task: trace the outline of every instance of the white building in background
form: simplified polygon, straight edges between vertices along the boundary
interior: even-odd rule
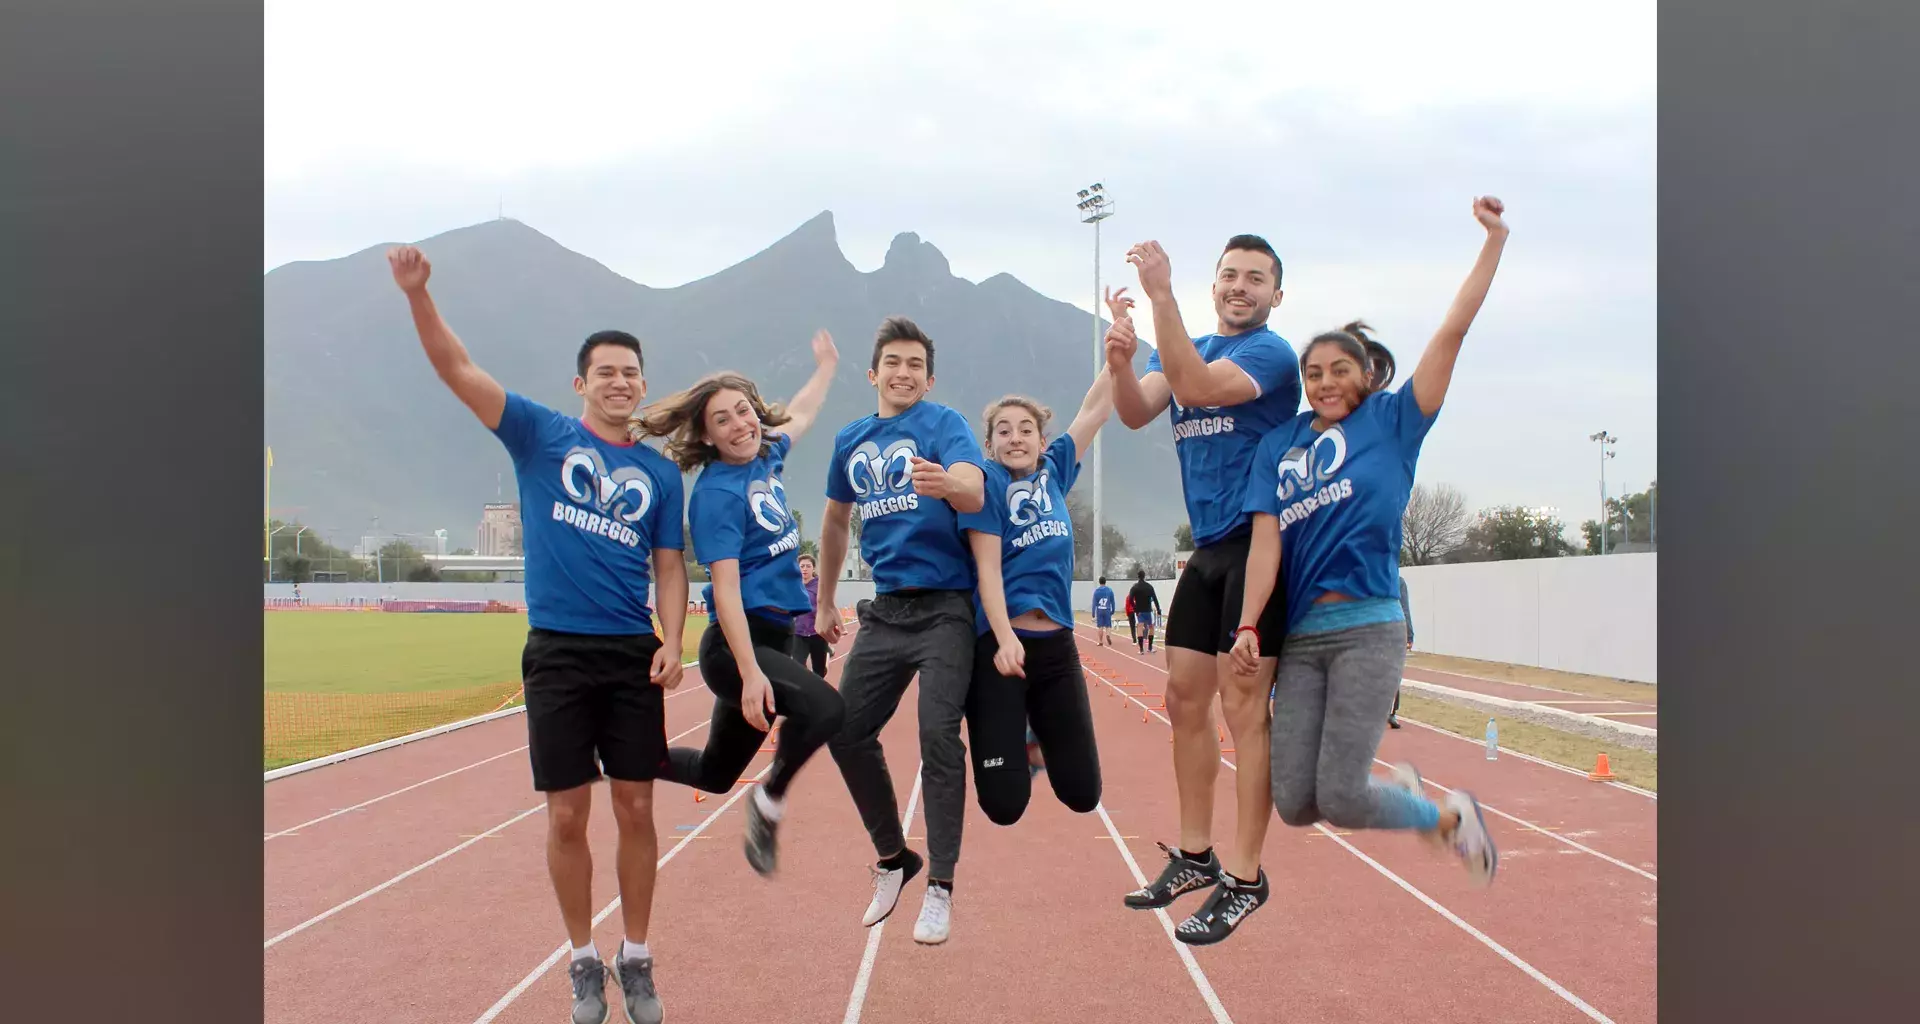
[[[843,560],[842,572],[840,578],[844,580],[865,580],[870,578],[871,567],[861,559],[858,543],[850,542],[848,546],[848,550]]]
[[[483,506],[482,516],[477,533],[476,553],[483,556],[506,556],[520,553],[522,525],[518,503],[490,503]]]

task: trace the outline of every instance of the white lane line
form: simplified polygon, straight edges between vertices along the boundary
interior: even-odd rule
[[[857,1024],[860,1018],[883,934],[887,921],[883,920],[871,928],[842,1024]],[[916,771],[914,785],[901,824],[903,833],[908,831],[922,792],[922,764]]]
[[[562,943],[545,960],[526,975],[491,1007],[475,1020],[472,1024],[490,1024],[515,1001],[569,953],[569,943]],[[663,868],[689,843],[702,836],[706,829],[752,789],[751,785],[743,786],[716,808],[657,862],[656,870]],[[591,926],[597,928],[620,906],[621,900],[617,897],[592,918]],[[770,762],[752,777],[753,782],[758,783],[772,767]],[[830,656],[829,665],[846,656],[844,652]]]
[[[350,812],[361,809],[436,781],[441,780],[501,758],[525,751],[528,746],[524,744],[510,750],[354,805],[265,836],[268,841],[295,833],[300,830]],[[667,696],[666,701],[696,690],[705,691],[705,686],[688,687],[684,682],[681,687]],[[832,655],[828,660],[829,665],[844,657],[845,653]],[[685,669],[697,668],[698,660],[686,664]]]
[[[366,807],[469,770],[526,750],[528,746],[524,744],[512,749],[373,798],[265,836],[266,841],[296,833],[300,830]]]
[[[1329,829],[1324,824],[1316,823],[1315,828],[1446,919],[1476,939],[1587,1016],[1600,1024],[1614,1024],[1609,1018],[1543,973],[1397,875]]]
[[[1213,1020],[1221,1024],[1233,1024],[1205,974],[1198,964],[1189,947],[1176,938],[1174,924],[1164,908],[1157,908],[1153,912],[1182,962],[1195,986],[1212,1015]],[[1149,884],[1147,879],[1102,803],[1096,805],[1096,809],[1114,845],[1124,859],[1138,886],[1144,888]]]
[[[544,809],[544,801],[503,822],[359,894],[267,940],[264,948],[268,949],[300,933],[446,859]],[[709,724],[707,719],[671,739],[669,744]]]
[[[1508,756],[1581,778],[1587,778],[1587,773],[1578,769],[1566,766],[1505,747],[1500,745],[1497,749],[1502,756]],[[1404,724],[1411,725],[1447,738],[1470,744],[1478,748],[1484,748],[1484,742],[1456,734],[1424,722],[1409,718],[1402,714],[1398,720]],[[1637,795],[1657,802],[1657,793],[1617,781],[1608,781],[1601,784]]]
[[[1600,1024],[1614,1024],[1611,1020],[1549,977],[1465,921],[1436,901],[1355,847],[1322,823],[1313,826],[1319,831],[1503,958],[1516,966],[1561,998]],[[1237,765],[1223,756],[1220,763],[1237,773]],[[1147,708],[1148,713],[1171,727],[1170,722],[1156,711]],[[1116,691],[1146,710],[1147,706],[1115,687]]]
[[[538,966],[531,971],[477,1019],[473,1024],[489,1024],[570,952],[569,943],[563,942]],[[684,848],[703,833],[714,821],[752,790],[752,785],[740,786],[732,796],[714,810],[658,860],[656,870],[663,868]],[[592,918],[591,926],[596,929],[621,905],[621,899],[617,896]],[[760,781],[771,768],[771,763],[752,776],[754,783]]]
[[[262,777],[265,783],[342,763],[372,754],[416,743],[525,712],[524,704],[437,726],[344,751],[329,754],[266,771]],[[669,700],[688,691],[678,688],[674,693],[667,695]],[[695,668],[699,664],[697,660],[682,667]]]
[[[1543,766],[1565,774],[1586,778],[1587,773],[1578,769],[1562,765],[1500,746],[1496,749],[1502,754]],[[1422,722],[1408,718],[1404,714],[1398,717],[1400,721],[1443,736],[1479,747],[1484,747],[1483,741],[1461,736]],[[1617,781],[1605,781],[1599,783],[1657,801],[1657,793]],[[1089,639],[1089,645],[1109,653],[1120,653],[1120,656],[1166,675],[1168,671],[1165,667],[1156,665],[1129,654],[1122,653],[1113,648],[1100,648]]]
[[[1513,822],[1525,828],[1549,837],[1568,846],[1636,874],[1650,881],[1657,882],[1657,875],[1620,860],[1531,822],[1482,803],[1482,810]],[[1456,791],[1430,779],[1422,779],[1425,783],[1450,794]],[[1375,757],[1375,763],[1388,768],[1394,767],[1388,762]]]
[[[543,809],[544,803],[526,810],[505,821],[366,891],[267,940],[264,949],[270,949],[283,941],[296,935],[444,860],[493,835]]]

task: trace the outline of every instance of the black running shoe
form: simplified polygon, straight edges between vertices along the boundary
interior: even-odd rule
[[[1190,945],[1212,945],[1228,938],[1246,918],[1268,900],[1270,893],[1268,880],[1262,868],[1256,885],[1248,886],[1223,872],[1214,891],[1200,909],[1179,924],[1175,930],[1175,938]]]
[[[1156,843],[1169,858],[1169,862],[1153,885],[1127,894],[1124,900],[1127,907],[1134,909],[1156,909],[1166,907],[1182,896],[1216,884],[1222,876],[1222,868],[1216,853],[1209,849],[1206,861],[1196,861],[1188,858],[1180,851],[1161,843]]]

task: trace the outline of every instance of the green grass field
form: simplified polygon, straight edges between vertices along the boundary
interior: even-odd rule
[[[525,614],[392,614],[376,612],[276,612],[265,614],[265,690],[286,693],[404,693],[461,689],[517,681],[528,628]],[[683,661],[692,661],[700,633],[707,624],[704,616],[690,616],[687,621],[683,643]]]
[[[518,702],[521,655],[528,629],[526,615],[351,612],[274,612],[265,615],[265,767],[271,769],[500,710]],[[689,617],[683,643],[683,661],[692,660],[705,617]]]

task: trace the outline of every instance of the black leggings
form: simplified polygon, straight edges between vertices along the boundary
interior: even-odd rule
[[[773,761],[763,787],[773,798],[783,796],[800,767],[840,729],[845,709],[839,693],[823,678],[808,671],[791,657],[792,637],[790,628],[748,615],[748,622],[756,663],[772,685],[776,714],[785,720],[780,726]],[[702,634],[698,649],[702,679],[716,698],[705,748],[673,747],[668,752],[668,767],[660,778],[713,793],[726,792],[738,781],[768,735],[745,720],[740,705],[743,678],[717,621]]]
[[[1000,645],[990,631],[977,640],[966,713],[979,807],[993,823],[1009,826],[1022,817],[1031,797],[1032,779],[1026,752],[1026,736],[1029,726],[1038,739],[1053,792],[1064,805],[1078,813],[1091,812],[1100,801],[1102,785],[1090,705],[1072,629],[1064,629],[1042,636],[1023,636],[1025,679],[1000,675],[992,661]]]
[[[824,638],[816,634],[806,635],[794,634],[791,651],[793,659],[806,666],[811,660],[811,670],[815,675],[825,676],[829,657],[829,646]]]

